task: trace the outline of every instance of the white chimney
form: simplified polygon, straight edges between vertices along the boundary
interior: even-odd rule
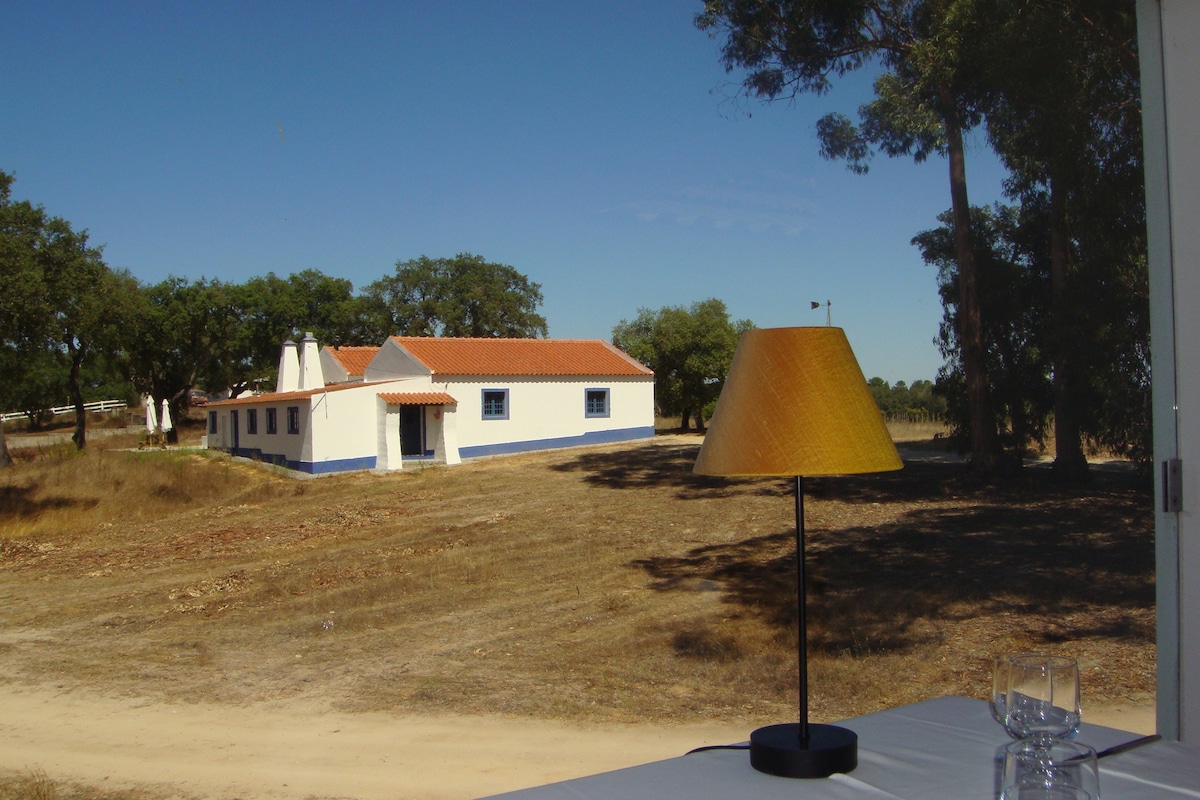
[[[283,343],[279,365],[276,392],[280,393],[294,391],[300,388],[300,366],[297,355],[296,344],[289,339]]]
[[[299,389],[304,390],[318,389],[324,387],[323,373],[320,362],[320,355],[317,341],[311,332],[306,332],[305,337],[300,344],[299,363]]]

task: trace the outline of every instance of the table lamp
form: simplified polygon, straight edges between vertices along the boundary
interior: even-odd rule
[[[842,329],[833,327],[754,329],[742,334],[694,468],[697,474],[720,476],[787,476],[795,478],[799,693],[799,722],[770,725],[753,731],[750,738],[750,765],[762,772],[784,777],[821,778],[837,772],[849,772],[857,766],[857,734],[843,727],[809,723],[803,491],[802,477],[855,474],[901,469],[902,463]]]

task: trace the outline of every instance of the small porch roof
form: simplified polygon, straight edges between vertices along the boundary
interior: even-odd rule
[[[388,405],[454,405],[458,401],[451,395],[444,392],[386,392],[379,395]]]

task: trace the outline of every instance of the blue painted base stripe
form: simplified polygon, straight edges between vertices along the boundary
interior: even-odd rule
[[[313,474],[324,474],[334,472],[375,469],[377,461],[376,456],[365,456],[363,457],[342,459],[320,462],[300,462],[297,468],[301,471]]]
[[[612,443],[654,437],[654,426],[635,428],[590,432],[578,436],[560,437],[519,442],[509,442],[490,445],[481,445],[459,448],[460,457],[465,458],[512,454],[539,450]]]
[[[655,434],[654,426],[598,431],[572,436],[464,447],[459,448],[460,458],[468,458],[512,454],[542,450],[611,443],[653,438]],[[233,455],[260,461],[307,474],[318,475],[349,471],[376,469],[377,459],[374,455],[318,462],[297,461],[289,459],[283,454],[265,453],[259,448],[231,448],[225,451]],[[406,461],[422,461],[431,458],[432,450],[423,457],[405,456]]]
[[[311,462],[288,459],[285,455],[276,453],[266,453],[257,448],[231,448],[225,451],[232,455],[272,464],[291,470],[316,475],[347,471],[375,469],[377,461],[376,456],[368,456],[317,462]]]

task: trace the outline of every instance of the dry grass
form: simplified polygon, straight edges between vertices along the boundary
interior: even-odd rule
[[[932,421],[915,422],[911,421],[888,421],[887,427],[894,441],[898,444],[916,444],[931,447],[943,447],[947,444],[943,441],[949,434],[949,428],[944,422]]]
[[[54,781],[41,770],[35,769],[11,773],[0,770],[0,800],[195,800],[194,796],[173,792],[165,792],[157,790],[125,789],[107,790],[71,782]]]
[[[100,446],[19,454],[19,465],[0,474],[0,681],[82,687],[151,699],[237,703],[301,696],[339,710],[451,711],[599,721],[739,719],[755,725],[795,714],[794,551],[788,481],[703,479],[690,473],[700,437],[671,434],[650,443],[531,454],[398,474],[351,474],[300,482],[243,462],[184,452],[124,452]],[[922,462],[890,475],[806,481],[810,573],[811,709],[816,719],[839,718],[942,694],[986,695],[990,653],[1018,649],[1066,651],[1082,658],[1086,701],[1096,705],[1146,700],[1154,690],[1153,545],[1150,493],[1130,473],[1103,471],[1086,491],[1059,489],[1039,473],[1005,485],[976,484],[954,464]]]

